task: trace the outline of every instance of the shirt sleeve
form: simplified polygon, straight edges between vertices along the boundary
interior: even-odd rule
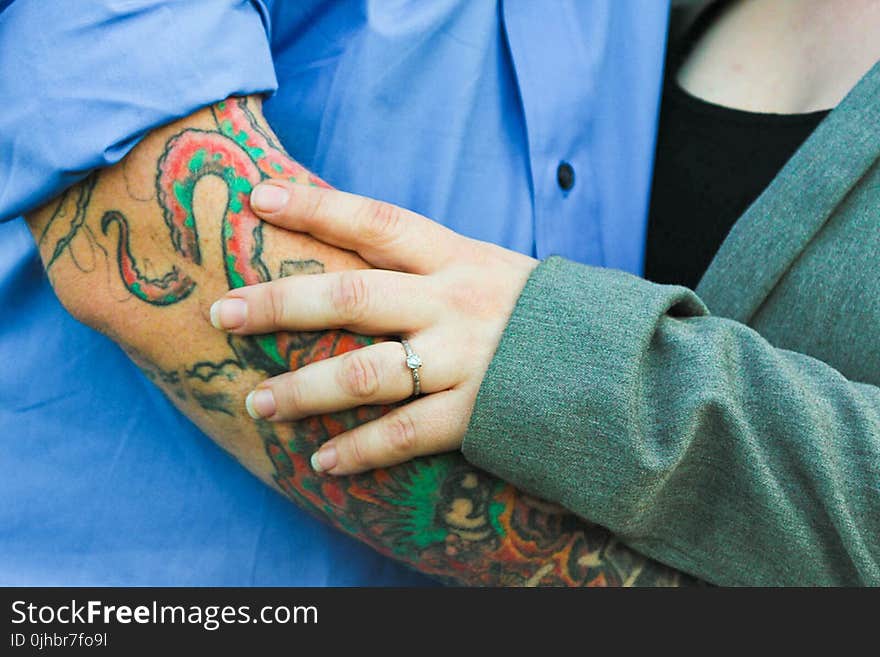
[[[265,5],[255,0],[78,0],[74,2],[16,0],[0,14],[0,221],[8,220],[41,205],[94,170],[120,161],[150,130],[228,96],[272,92],[277,86],[268,39],[269,21]]]
[[[880,585],[880,388],[848,380],[831,366],[803,354],[777,348],[744,324],[710,315],[701,300],[686,288],[653,284],[622,272],[593,268],[552,257],[536,269],[525,287],[480,390],[463,450],[470,462],[611,530],[626,544],[654,559],[719,585]]]

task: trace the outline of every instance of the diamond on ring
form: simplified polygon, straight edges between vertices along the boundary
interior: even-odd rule
[[[405,364],[410,370],[413,383],[413,391],[412,396],[415,397],[419,396],[421,392],[421,385],[419,369],[422,367],[422,359],[413,350],[407,339],[400,339],[405,352]]]

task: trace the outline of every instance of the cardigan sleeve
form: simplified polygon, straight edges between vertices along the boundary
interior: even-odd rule
[[[710,315],[698,296],[683,287],[655,285],[631,275],[550,258],[536,269],[523,291],[480,390],[463,449],[466,459],[531,493],[560,504],[584,518],[607,527],[631,547],[655,559],[713,583],[725,585],[825,585],[880,584],[880,388],[850,381],[831,367],[809,356],[775,348],[746,325]]]

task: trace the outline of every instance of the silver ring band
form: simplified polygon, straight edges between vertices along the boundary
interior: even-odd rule
[[[408,340],[401,338],[401,343],[404,349],[406,357],[405,362],[411,373],[413,384],[413,397],[421,395],[421,386],[419,370],[422,366],[422,360],[413,350]]]

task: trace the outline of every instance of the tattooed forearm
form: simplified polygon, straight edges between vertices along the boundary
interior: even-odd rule
[[[284,260],[281,264],[280,273],[280,277],[284,277],[292,275],[306,274],[323,273],[324,269],[323,263],[313,259],[306,260]]]
[[[307,459],[321,442],[389,409],[364,408],[285,425],[251,420],[244,411],[243,397],[262,378],[370,344],[374,339],[339,331],[226,338],[208,326],[207,307],[227,289],[265,281],[273,277],[367,267],[355,255],[262,224],[249,209],[249,192],[258,181],[274,176],[313,185],[326,185],[285,154],[252,101],[232,98],[177,125],[154,133],[127,158],[123,174],[112,169],[63,196],[56,206],[31,218],[32,228],[50,234],[42,250],[47,263],[56,269],[53,279],[58,295],[86,321],[113,336],[182,410],[245,465],[298,504],[382,552],[445,581],[481,585],[598,585],[679,584],[690,580],[625,548],[606,532],[553,505],[532,498],[467,464],[457,453],[422,459],[393,468],[346,478],[323,477],[312,472]],[[66,254],[86,230],[105,251],[107,285],[66,261]]]
[[[235,413],[232,398],[228,394],[221,392],[204,392],[197,389],[192,389],[192,393],[195,400],[203,410],[223,413],[230,416],[234,417]]]
[[[204,382],[210,382],[216,377],[222,377],[229,381],[233,381],[241,370],[242,366],[237,359],[228,358],[218,363],[206,361],[201,361],[196,363],[191,367],[186,369],[185,373],[188,378],[198,379]]]
[[[39,248],[51,250],[46,265],[46,271],[49,272],[58,258],[68,251],[71,243],[81,230],[87,233],[90,247],[104,250],[97,241],[89,226],[84,223],[92,191],[96,185],[98,174],[93,172],[79,185],[63,194],[56,208],[42,232],[38,241]],[[54,245],[50,246],[46,244],[50,229],[57,223],[64,226],[64,233],[54,240]],[[70,193],[75,193],[76,198],[72,205],[74,210],[71,218],[64,213],[72,206],[66,202]],[[73,260],[78,268],[84,271],[89,271],[89,267],[85,267],[73,257]]]
[[[171,392],[179,401],[184,401],[188,398],[187,393],[181,382],[180,373],[174,369],[165,369],[161,367],[143,353],[137,349],[132,347],[123,345],[123,349],[129,357],[140,369],[149,380],[163,388],[167,392]]]

